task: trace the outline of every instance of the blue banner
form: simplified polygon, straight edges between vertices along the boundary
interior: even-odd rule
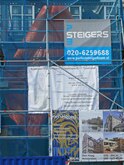
[[[111,35],[110,20],[106,20],[98,19],[100,20],[95,20],[89,19],[91,20],[65,20],[64,25],[64,56],[65,64],[69,65],[86,64],[98,64],[96,65],[103,64],[111,64],[112,59],[111,44]]]
[[[111,48],[109,47],[82,47],[72,48],[68,47],[64,49],[65,53],[64,51],[65,57],[65,64],[73,64],[71,65],[76,64],[111,64]]]

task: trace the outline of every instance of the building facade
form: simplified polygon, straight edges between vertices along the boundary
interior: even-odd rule
[[[114,131],[114,127],[115,127],[121,123],[121,119],[116,117],[117,116],[114,116],[110,114],[107,118],[106,121],[105,125],[104,126],[104,130],[107,131]]]
[[[109,19],[111,23],[111,40],[112,57],[111,64],[98,64],[99,72],[99,89],[94,91],[99,94],[99,109],[123,109],[124,102],[123,95],[123,72],[122,49],[122,21],[121,4],[119,0],[112,0],[111,2],[108,0],[92,0],[76,1],[72,0],[64,1],[50,0],[46,1],[28,0],[0,0],[0,49],[2,50],[4,59],[0,65],[1,68],[0,73],[0,101],[1,123],[0,156],[42,156],[51,154],[52,147],[50,141],[52,137],[51,128],[52,121],[47,122],[51,115],[50,102],[48,101],[49,112],[45,114],[41,113],[30,114],[28,110],[28,83],[27,68],[30,66],[40,66],[50,68],[51,66],[55,66],[61,69],[61,65],[65,65],[64,54],[64,20],[73,19],[81,20],[88,19]],[[98,153],[103,152],[103,139],[95,139],[86,134],[83,138],[83,153]],[[121,124],[118,120],[111,118],[114,123]],[[109,128],[106,126],[107,129],[111,129],[111,122]],[[50,100],[50,92],[49,94],[48,100]],[[89,65],[87,61],[85,65]],[[75,77],[78,78],[79,74]],[[48,86],[50,86],[50,81]]]
[[[90,136],[89,135],[85,133],[83,137],[82,146],[83,146],[82,153],[103,153],[103,139],[95,139]]]

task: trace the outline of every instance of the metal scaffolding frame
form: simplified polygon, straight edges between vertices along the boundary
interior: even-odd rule
[[[121,0],[84,0],[85,1],[77,0],[62,1],[52,0],[47,0],[36,2],[38,1],[33,0],[30,2],[27,0],[20,1],[16,0],[1,0],[0,4],[2,7],[1,13],[2,15],[1,37],[0,46],[5,55],[4,60],[0,60],[0,62],[4,62],[4,65],[1,65],[0,80],[0,108],[1,116],[8,116],[15,121],[13,117],[16,117],[15,112],[19,115],[23,114],[25,115],[24,120],[21,124],[18,123],[15,127],[19,128],[20,127],[25,127],[22,129],[28,130],[30,126],[39,127],[48,127],[44,124],[34,125],[28,123],[28,101],[27,97],[28,93],[27,74],[27,67],[31,65],[35,62],[36,66],[39,65],[47,65],[48,69],[53,65],[63,70],[67,73],[72,76],[83,84],[90,88],[101,95],[100,102],[102,102],[103,98],[105,99],[103,107],[100,107],[100,109],[106,109],[106,104],[108,109],[120,109],[124,110],[123,84],[123,66],[124,62],[122,58],[123,40],[122,35],[123,31],[122,26],[123,23],[122,18],[122,11]],[[49,28],[49,23],[52,22],[61,21],[65,22],[63,18],[55,18],[60,14],[70,7],[77,4],[82,6],[87,5],[103,6],[105,7],[104,11],[106,11],[106,19],[111,19],[112,35],[112,45],[113,57],[112,62],[109,66],[105,65],[99,65],[100,72],[100,76],[99,80],[100,86],[99,91],[90,86],[66,70],[61,67],[58,63],[62,63],[66,61],[63,59],[63,55],[58,58],[52,58],[48,51],[51,49],[57,49],[59,50],[64,49],[64,41],[54,41],[54,33],[62,30],[61,29],[53,31]],[[46,16],[43,18],[33,20],[36,21],[44,21],[45,27],[44,29],[36,30],[30,30],[30,31],[38,33],[45,33],[45,39],[40,41],[36,40],[32,41],[27,41],[25,36],[29,32],[26,30],[21,31],[12,29],[9,24],[12,24],[9,14],[9,5],[15,5],[23,5],[25,6],[31,4],[35,5],[40,6],[46,5]],[[35,140],[45,138],[50,139],[49,149],[49,153],[51,154],[52,146],[51,147],[52,129],[52,112],[50,109],[50,88],[49,91],[49,110],[50,114],[49,119],[49,134],[42,135],[40,134],[32,135],[27,131],[26,131],[21,135],[15,134],[17,135],[11,135],[11,133],[1,134],[0,139],[24,139],[26,142],[26,154],[24,155],[30,155],[29,150],[30,149],[29,142],[30,137]],[[6,97],[7,93],[8,94],[13,96],[20,95],[25,98],[24,101],[23,109],[15,109],[7,108]],[[32,51],[32,50],[41,49],[46,50],[46,58],[40,59],[28,59],[27,55],[27,51]],[[13,55],[18,49],[22,50],[26,50],[24,52],[23,59],[14,59]],[[49,15],[49,11],[51,6],[64,6],[62,9],[51,15]],[[18,82],[16,78],[16,73],[12,78],[11,74],[6,76],[6,70],[19,73],[21,69],[21,75]],[[22,38],[17,42],[16,37],[20,33],[22,34]],[[8,84],[12,80],[16,84],[15,88],[12,84],[9,88]],[[6,123],[2,125],[2,131],[6,129],[7,125]],[[52,32],[52,40],[49,41],[49,36]],[[12,128],[12,126],[8,124],[8,130]],[[1,151],[1,155],[6,155],[6,154]],[[50,87],[50,77],[49,79],[49,89]],[[113,19],[113,15],[115,16]],[[0,142],[0,146],[2,145]],[[110,85],[107,84],[110,83]]]

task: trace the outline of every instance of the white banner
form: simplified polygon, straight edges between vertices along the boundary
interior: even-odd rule
[[[48,97],[48,69],[45,67],[28,67],[28,111],[33,113],[38,112],[47,111],[49,110]]]
[[[93,88],[98,91],[99,89],[99,82],[98,67],[96,66],[63,66],[60,68],[56,67],[52,67],[51,70],[50,76],[51,82],[51,100],[51,108],[54,110],[94,110],[99,109],[99,94],[95,91],[89,87],[84,84],[87,84]]]
[[[61,68],[55,66],[50,68],[50,75],[48,78],[48,68],[39,66],[41,67],[28,67],[28,108],[29,112],[36,112],[49,111],[49,107],[54,110],[94,110],[99,109],[99,95],[95,90],[99,91],[99,80],[98,67],[96,66],[61,66]],[[50,103],[48,102],[49,94],[50,92]],[[49,82],[50,84],[47,83]]]

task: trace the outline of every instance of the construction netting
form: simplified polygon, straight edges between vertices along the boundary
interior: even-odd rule
[[[8,29],[6,29],[6,44],[2,48],[4,56],[4,60],[1,66],[1,83],[3,80],[4,85],[1,89],[1,109],[2,121],[1,136],[5,137],[9,136],[15,139],[7,139],[6,145],[4,144],[5,140],[1,138],[1,147],[13,145],[17,141],[16,153],[23,155],[44,155],[44,153],[48,154],[48,140],[51,138],[52,124],[51,120],[52,110],[74,110],[85,109],[92,110],[115,109],[123,109],[123,97],[122,88],[123,84],[122,79],[122,73],[121,44],[122,40],[120,31],[121,27],[121,20],[113,17],[110,21],[111,27],[111,38],[112,60],[110,64],[94,65],[88,65],[87,59],[83,65],[66,65],[64,55],[64,20],[74,20],[74,16],[72,15],[71,10],[64,6],[49,6],[44,5],[39,10],[29,29],[20,31],[13,28],[13,20],[8,19]],[[84,19],[105,19],[102,15],[105,9],[97,5],[97,7],[93,6],[88,8],[87,4],[83,9],[83,14]],[[55,93],[56,89],[60,92],[60,96],[63,94],[67,104],[65,107],[63,103],[59,104],[61,98]],[[6,148],[4,153],[2,148],[1,155],[12,155],[16,154]],[[33,99],[35,103],[33,108],[33,112],[30,111],[30,104],[29,99]],[[79,99],[79,103],[76,101],[71,104],[70,103],[74,98]],[[33,86],[30,87],[29,80],[33,79]],[[113,10],[108,9],[109,15],[113,14]],[[47,149],[43,150],[38,148],[44,148],[42,144],[46,145]],[[47,102],[47,110],[44,112],[44,106]],[[25,28],[27,20],[25,18],[23,28]],[[29,87],[33,88],[33,93],[29,92]],[[20,146],[25,146],[20,153]],[[59,81],[61,89],[57,86]],[[90,98],[88,94],[92,94],[92,98]],[[41,104],[37,111],[37,107],[41,102]],[[16,36],[20,34],[21,39]],[[67,97],[68,90],[72,91],[69,93]],[[49,95],[44,95],[46,91]],[[82,103],[85,99],[86,98],[85,104]],[[3,23],[3,29],[6,24]],[[85,12],[84,11],[86,9],[90,9]],[[70,99],[68,102],[66,98]],[[98,14],[99,10],[101,14]],[[70,82],[70,78],[73,83]],[[41,89],[45,87],[45,90]],[[33,98],[29,97],[33,95]]]

